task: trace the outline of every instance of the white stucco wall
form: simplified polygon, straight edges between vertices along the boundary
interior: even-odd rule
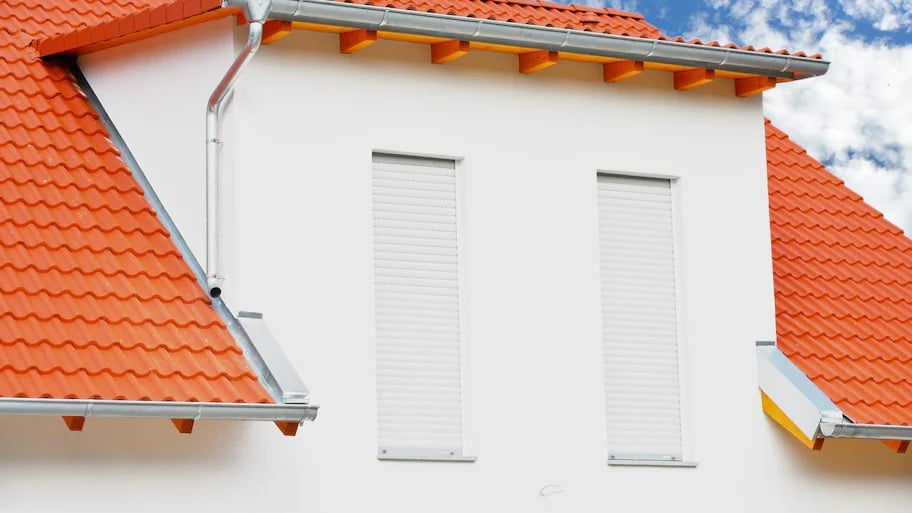
[[[108,509],[155,510],[174,507],[228,511],[488,510],[497,511],[667,511],[673,508],[752,511],[907,511],[912,505],[912,461],[873,443],[828,441],[823,452],[811,453],[760,412],[753,342],[775,338],[761,100],[735,98],[726,79],[689,92],[674,92],[669,74],[649,72],[619,84],[604,84],[599,66],[565,62],[532,76],[518,75],[514,56],[476,52],[444,66],[430,65],[427,46],[382,41],[354,55],[340,55],[335,36],[297,32],[260,51],[240,81],[226,121],[228,297],[232,309],[260,311],[322,406],[318,418],[289,440],[268,424],[200,423],[192,436],[178,435],[167,421],[89,420],[83,433],[69,433],[57,418],[0,418],[7,434],[0,441],[0,510]],[[469,464],[376,461],[370,153],[378,149],[464,158],[463,248],[467,451],[479,460]],[[596,170],[679,176],[686,390],[687,458],[699,462],[697,469],[607,467],[599,307]],[[231,19],[82,57],[79,64],[198,257],[204,257],[204,104],[237,48]],[[565,492],[543,499],[537,492],[553,483]]]

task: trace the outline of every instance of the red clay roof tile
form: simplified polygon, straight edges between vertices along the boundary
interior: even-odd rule
[[[891,224],[777,128],[767,121],[766,128],[768,172],[778,346],[855,423],[912,425],[912,243],[899,228]]]
[[[62,0],[57,0],[32,19],[29,12],[19,12],[18,21],[34,30],[27,31],[37,39],[38,52],[44,56],[66,52],[147,29],[154,28],[219,9],[222,3],[218,0],[70,0],[67,7],[61,6]],[[698,39],[686,40],[681,37],[669,38],[639,14],[608,8],[599,8],[578,4],[563,4],[537,0],[334,0],[342,2],[518,23],[595,32],[634,37],[661,40],[700,46],[723,47],[763,53],[771,53],[821,59],[820,54],[808,55],[804,52],[790,52],[786,50],[756,49],[751,46],[740,47],[731,43],[723,45],[717,41],[705,42]],[[19,0],[20,11],[37,0]],[[0,20],[4,17],[0,6]]]
[[[92,27],[150,7],[179,5],[172,18],[194,14],[211,1],[180,3],[162,0],[53,1],[7,0],[0,9],[0,107],[0,245],[0,397],[71,398],[235,402],[272,402],[146,199],[142,191],[107,136],[107,131],[64,66],[39,60],[26,42],[79,27]]]

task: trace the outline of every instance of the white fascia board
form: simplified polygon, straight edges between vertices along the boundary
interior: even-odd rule
[[[759,387],[785,414],[802,432],[809,439],[817,438],[822,421],[830,423],[843,421],[844,415],[828,397],[773,344],[757,344],[758,362],[758,373]]]

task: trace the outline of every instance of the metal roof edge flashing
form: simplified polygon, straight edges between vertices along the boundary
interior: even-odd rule
[[[86,78],[75,61],[69,68],[79,87],[87,97],[89,103],[98,114],[101,121],[109,133],[109,138],[121,154],[122,159],[139,185],[163,226],[167,229],[172,240],[196,278],[199,285],[204,291],[208,290],[206,274],[155,191],[145,174]],[[278,404],[272,407],[282,407],[282,390],[268,365],[237,319],[220,297],[211,299],[213,307],[225,323],[229,332],[241,348],[243,353],[265,389]],[[136,406],[149,407],[153,402],[139,401]],[[313,405],[314,414],[308,420],[314,420],[317,406]],[[303,408],[302,404],[294,404],[295,409]],[[119,404],[127,404],[127,401],[114,401]],[[0,412],[4,411],[0,404]],[[171,405],[178,403],[165,403]]]
[[[153,418],[268,421],[279,422],[301,422],[314,420],[318,410],[317,406],[302,404],[225,403],[115,400],[27,398],[0,398],[0,415],[48,415],[52,416]]]
[[[276,340],[269,331],[263,319],[263,315],[259,313],[240,311],[237,317],[242,328],[251,342],[255,347],[274,377],[280,397],[285,404],[308,404],[310,397],[309,391]]]
[[[822,59],[671,41],[558,28],[358,4],[323,0],[273,0],[269,17],[273,19],[392,32],[424,35],[473,42],[477,42],[669,64],[791,79],[798,79],[824,75],[830,63]],[[245,7],[250,0],[223,0],[224,7]]]
[[[758,355],[758,375],[759,387],[783,412],[809,441],[820,437],[822,423],[842,423],[845,417],[839,408],[798,368],[775,346],[766,342],[758,342],[756,350]]]

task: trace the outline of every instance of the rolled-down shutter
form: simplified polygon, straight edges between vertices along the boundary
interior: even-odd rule
[[[600,174],[598,178],[604,366],[609,459],[677,461],[682,459],[682,441],[679,376],[674,239],[671,186],[670,180]]]
[[[454,161],[379,154],[373,154],[373,198],[379,454],[380,458],[448,459],[462,457],[462,408],[461,401],[456,169]]]

